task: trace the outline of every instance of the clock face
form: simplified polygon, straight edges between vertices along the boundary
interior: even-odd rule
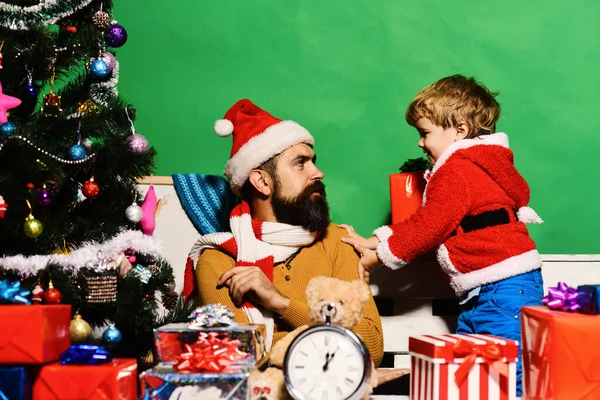
[[[323,325],[303,332],[291,345],[286,356],[285,370],[288,387],[293,397],[305,400],[325,400],[350,399],[362,386],[366,379],[365,369],[370,367],[369,357],[363,351],[363,346],[360,342],[344,332],[343,328],[337,330],[335,326]]]

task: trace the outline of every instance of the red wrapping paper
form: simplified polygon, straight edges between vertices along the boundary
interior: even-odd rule
[[[422,200],[426,182],[423,176],[424,171],[417,171],[415,172],[406,172],[390,175],[390,194],[391,204],[392,224],[399,223],[413,215],[422,205]]]
[[[58,363],[53,363],[42,368],[33,386],[33,400],[114,400],[137,400],[137,362],[133,359],[114,359],[110,362],[105,364],[91,366],[73,365],[62,365]]]
[[[70,346],[70,337],[71,305],[0,305],[0,319],[1,323],[0,334],[0,364],[40,364],[58,360],[60,354]]]

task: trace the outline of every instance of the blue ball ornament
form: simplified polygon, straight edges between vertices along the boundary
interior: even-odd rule
[[[77,144],[70,147],[68,153],[70,158],[75,161],[84,160],[87,155],[85,148],[81,145]]]
[[[92,75],[96,78],[103,78],[107,76],[111,71],[109,66],[107,62],[101,59],[94,59],[90,64],[90,71]]]
[[[30,97],[36,97],[37,95],[37,90],[35,86],[32,82],[29,82],[25,87],[25,94]]]
[[[102,336],[102,341],[107,345],[117,345],[121,342],[122,336],[121,332],[116,328],[114,327],[108,327],[104,332]]]
[[[7,138],[12,135],[15,134],[17,129],[15,125],[11,122],[5,122],[0,125],[0,133],[1,131],[3,137]]]

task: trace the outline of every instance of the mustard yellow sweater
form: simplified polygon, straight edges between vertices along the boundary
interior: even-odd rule
[[[289,307],[283,315],[275,318],[275,326],[274,343],[299,326],[310,323],[305,293],[305,289],[310,279],[319,275],[338,278],[349,281],[359,278],[357,268],[359,259],[352,247],[341,242],[341,238],[346,235],[345,230],[332,223],[321,238],[310,246],[304,248],[288,263],[279,263],[274,266],[273,283],[278,290],[290,299]],[[228,255],[217,250],[205,250],[199,259],[196,268],[196,277],[200,304],[220,303],[228,307],[234,312],[236,322],[247,323],[248,321],[242,309],[234,306],[226,287],[217,289],[216,284],[221,275],[235,264],[235,260]],[[372,297],[364,309],[362,319],[353,331],[360,336],[366,345],[376,366],[380,364],[383,354],[383,334],[380,316]]]

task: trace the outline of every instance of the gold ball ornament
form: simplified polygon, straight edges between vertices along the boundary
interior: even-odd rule
[[[75,315],[70,324],[70,337],[72,343],[81,343],[87,341],[91,336],[92,330],[88,322],[84,320],[80,314],[75,314]]]
[[[41,235],[43,231],[43,227],[42,223],[38,220],[34,218],[32,214],[29,214],[25,221],[23,228],[24,232],[27,237],[32,239],[36,238]]]

